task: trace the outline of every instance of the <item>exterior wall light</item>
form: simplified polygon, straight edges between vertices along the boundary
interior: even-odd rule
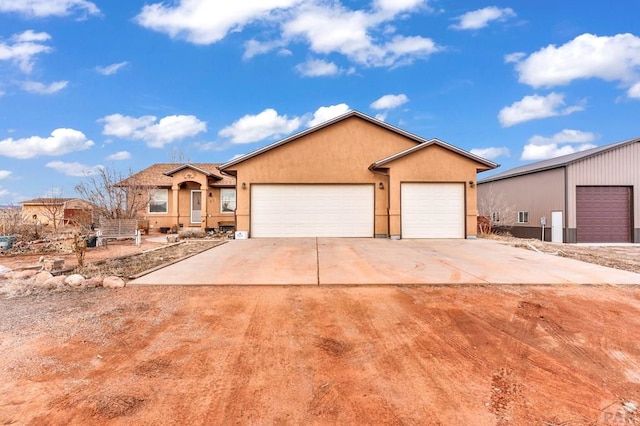
[[[247,186],[246,182],[243,182],[241,186],[243,188],[241,189],[246,189],[247,187]]]
[[[383,182],[379,182],[379,189],[384,189],[384,185]]]
[[[469,185],[471,188],[475,187],[475,182],[473,181],[469,181]]]

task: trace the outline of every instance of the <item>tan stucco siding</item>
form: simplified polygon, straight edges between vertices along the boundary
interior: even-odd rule
[[[387,235],[387,185],[385,177],[371,172],[368,168],[373,162],[415,146],[416,142],[369,122],[356,117],[352,117],[343,121],[314,132],[240,163],[231,168],[237,173],[237,230],[250,231],[250,201],[251,185],[261,183],[284,184],[288,183],[305,184],[316,184],[363,183],[376,185],[375,198],[375,235]],[[384,189],[377,188],[382,181]]]
[[[620,186],[633,186],[633,220],[635,228],[640,228],[640,143],[633,143],[569,165],[567,167],[568,192],[567,197],[569,209],[567,216],[569,228],[576,228],[576,186],[599,186],[603,185]]]
[[[172,186],[164,189],[168,189],[168,213],[150,213],[147,208],[138,212],[139,217],[149,219],[151,229],[158,229],[162,227],[170,228],[174,226],[209,228],[217,228],[220,222],[234,222],[234,213],[221,213],[220,187],[209,187],[208,178],[204,173],[188,168],[173,174],[172,179]],[[192,222],[191,213],[191,197],[192,191],[201,191],[202,211],[200,222]]]
[[[403,182],[458,183],[463,183],[465,188],[466,235],[476,235],[477,211],[477,197],[475,185],[472,189],[468,182],[476,182],[476,170],[479,166],[479,163],[455,153],[438,145],[431,145],[412,154],[398,159],[388,164],[390,171],[390,200],[389,219],[391,231],[391,235],[401,235],[401,195],[400,187]]]

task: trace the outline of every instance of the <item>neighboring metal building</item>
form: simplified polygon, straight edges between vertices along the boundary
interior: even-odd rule
[[[479,180],[478,185],[479,204],[485,198],[499,193],[511,202],[515,210],[517,224],[510,229],[514,236],[530,238],[541,238],[541,218],[545,217],[547,229],[544,240],[557,242],[580,243],[603,242],[607,243],[628,242],[640,243],[640,138],[638,138],[522,166]]]

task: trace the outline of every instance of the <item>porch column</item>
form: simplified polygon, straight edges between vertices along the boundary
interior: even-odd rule
[[[172,195],[171,211],[170,212],[171,217],[174,218],[172,225],[178,226],[179,222],[179,185],[173,185],[171,189]]]
[[[200,189],[201,203],[201,221],[200,226],[203,231],[206,228],[207,224],[207,212],[208,208],[207,203],[207,196],[208,194],[207,189],[207,185],[201,185]]]

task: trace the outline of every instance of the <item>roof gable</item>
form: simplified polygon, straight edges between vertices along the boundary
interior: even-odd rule
[[[356,117],[403,136],[417,144],[425,142],[426,140],[418,136],[381,121],[358,111],[353,110],[335,118],[271,144],[223,164],[218,167],[219,170],[223,170],[272,150],[281,146],[299,139],[309,134],[316,132],[352,117]]]
[[[235,177],[224,175],[217,169],[220,163],[156,163],[125,179],[117,184],[122,187],[131,186],[168,187],[172,186],[172,179],[171,175],[187,168],[193,169],[205,174],[209,177],[215,178],[215,186],[235,186]]]
[[[486,183],[509,178],[553,169],[567,166],[568,165],[601,154],[612,151],[624,146],[640,142],[640,138],[635,138],[579,152],[536,162],[514,168],[508,170],[480,180],[478,183]]]
[[[433,138],[418,145],[377,161],[370,166],[370,169],[377,169],[394,161],[422,150],[427,147],[435,145],[443,148],[468,158],[484,166],[478,169],[478,171],[490,170],[499,166],[497,164],[456,147],[440,140],[435,138]]]

